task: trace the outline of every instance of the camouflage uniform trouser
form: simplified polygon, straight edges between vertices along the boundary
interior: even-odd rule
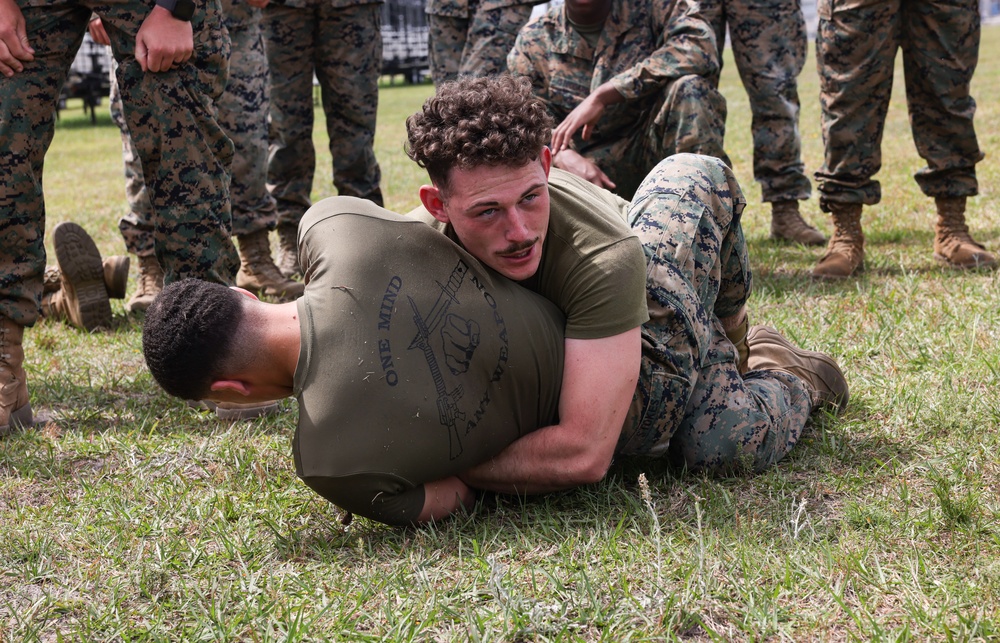
[[[980,40],[979,3],[975,0],[819,0],[820,21],[816,39],[817,65],[820,77],[823,137],[825,146],[825,165],[815,174],[822,210],[829,211],[830,202],[872,205],[881,201],[880,183],[871,179],[881,168],[881,140],[890,98],[896,51],[902,47],[906,94],[912,134],[918,153],[928,164],[914,176],[923,193],[929,196],[973,196],[979,191],[974,165],[983,158],[973,126],[975,100],[969,95],[970,84],[978,59]]]
[[[807,48],[807,33],[800,0],[701,0],[702,12],[717,34],[720,70],[722,65],[722,49],[728,27],[735,62],[747,94],[752,112],[753,162],[754,177],[761,186],[763,202],[808,199],[811,189],[801,156],[801,136],[798,127],[800,108],[797,86],[797,79],[805,63]]]
[[[325,3],[295,9],[271,2],[264,10],[263,27],[271,76],[270,145],[268,169],[268,188],[277,201],[278,225],[297,227],[302,216],[309,207],[316,162],[312,133],[314,120],[313,93],[313,73],[319,80],[333,164],[333,182],[339,194],[369,199],[380,205],[384,204],[380,188],[381,172],[373,150],[378,100],[378,83],[382,61],[381,17],[379,4],[369,4],[336,8]]]
[[[745,303],[753,286],[746,245],[739,220],[746,201],[731,170],[717,159],[685,154],[666,158],[649,175],[638,190],[629,213],[629,222],[643,244],[647,259],[647,295],[650,319],[642,328],[642,360],[639,382],[616,452],[625,455],[664,456],[683,466],[724,471],[748,469],[759,471],[780,460],[797,441],[810,415],[811,399],[805,384],[793,375],[774,371],[752,371],[741,377],[737,369],[737,352],[722,328],[720,318],[735,315]]]
[[[726,113],[726,101],[709,80],[697,75],[686,75],[669,83],[661,96],[628,132],[610,139],[584,141],[578,134],[573,145],[583,155],[595,162],[616,184],[615,193],[630,200],[645,176],[659,161],[673,154],[684,153],[702,154],[719,158],[729,165],[730,161],[723,148]]]
[[[428,14],[428,50],[433,81],[437,85],[455,79],[460,75],[484,76],[498,74],[507,71],[507,57],[521,28],[526,24],[532,13],[533,4],[520,4],[483,10],[480,3],[474,1],[470,7],[471,16],[465,18]]]
[[[170,280],[193,277],[230,284],[240,263],[229,236],[230,218],[227,171],[233,155],[232,144],[216,122],[212,102],[221,92],[226,80],[229,40],[222,24],[217,2],[200,3],[192,21],[195,39],[194,59],[168,72],[144,73],[134,57],[135,37],[141,23],[154,5],[153,1],[127,0],[111,5],[85,0],[22,7],[29,39],[36,57],[23,71],[0,82],[0,314],[26,326],[37,320],[45,261],[43,237],[45,213],[42,191],[42,164],[53,135],[56,101],[94,9],[102,18],[119,63],[118,78],[126,107],[125,113],[147,175],[158,235],[156,252]]]
[[[277,217],[274,201],[266,189],[268,144],[267,139],[267,117],[269,94],[267,61],[260,29],[260,10],[243,4],[233,6],[226,15],[226,23],[232,42],[228,83],[225,90],[215,103],[218,122],[234,144],[235,153],[231,168],[230,190],[232,218],[231,233],[238,236],[274,229]],[[152,213],[139,159],[125,122],[114,64],[112,68],[110,110],[112,118],[121,131],[127,199],[130,212],[119,221],[119,227],[129,252],[138,256],[154,255],[154,230]]]

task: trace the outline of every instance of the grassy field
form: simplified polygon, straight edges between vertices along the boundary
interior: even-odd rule
[[[161,394],[142,364],[139,323],[115,301],[115,329],[89,336],[60,323],[41,322],[27,333],[26,360],[33,406],[48,422],[0,440],[0,639],[7,641],[162,641],[465,640],[489,641],[640,640],[995,640],[1000,637],[1000,392],[1000,291],[997,273],[965,274],[942,269],[931,258],[933,206],[911,179],[920,165],[907,124],[900,67],[883,146],[883,203],[865,211],[869,271],[842,284],[813,283],[807,274],[822,250],[779,245],[767,240],[769,216],[752,181],[748,102],[729,58],[722,87],[729,103],[727,147],[751,204],[744,218],[756,275],[751,320],[775,325],[800,344],[837,355],[852,386],[852,402],[842,419],[819,418],[786,460],[761,476],[716,478],[673,472],[656,463],[617,463],[602,484],[536,499],[486,498],[471,515],[421,529],[392,529],[359,518],[345,528],[336,510],[296,480],[290,453],[296,403],[285,400],[280,416],[230,425]],[[49,229],[64,219],[84,224],[105,254],[125,251],[116,223],[125,210],[118,134],[105,114],[96,127],[73,104],[63,115],[44,169]],[[1000,240],[1000,27],[988,27],[974,84],[979,138],[988,158],[978,166],[981,196],[971,201],[970,223],[977,237],[997,252]],[[388,206],[402,212],[415,205],[422,174],[403,154],[404,120],[432,91],[429,86],[393,87],[381,92],[377,149]],[[810,173],[822,162],[816,69],[810,60],[801,78],[803,153]],[[320,155],[314,198],[331,195],[329,155]],[[828,233],[829,223],[810,199],[805,213]],[[316,140],[325,147],[320,117]]]

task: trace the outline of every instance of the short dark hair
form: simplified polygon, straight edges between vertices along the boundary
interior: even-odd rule
[[[532,95],[530,82],[525,78],[503,74],[498,76],[466,77],[442,84],[434,95],[425,102],[421,110],[407,119],[408,142],[406,148],[407,155],[428,172],[430,179],[440,188],[447,188],[448,174],[453,167],[468,169],[486,165],[519,167],[539,157],[542,149],[550,140],[553,121],[542,102]]]
[[[154,378],[167,393],[183,399],[194,400],[203,399],[210,391],[211,383],[222,376],[244,313],[241,294],[223,285],[192,279],[187,279],[166,285],[146,312],[142,340],[145,360]]]

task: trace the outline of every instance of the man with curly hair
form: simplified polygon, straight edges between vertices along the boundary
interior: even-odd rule
[[[552,491],[601,480],[615,455],[663,456],[683,466],[716,470],[763,469],[782,458],[796,442],[811,412],[826,404],[841,412],[847,404],[847,383],[835,361],[827,355],[795,348],[773,329],[748,326],[745,304],[751,290],[751,272],[739,219],[746,202],[730,168],[716,158],[686,154],[666,158],[644,179],[631,203],[569,173],[554,168],[547,145],[553,121],[524,78],[465,78],[442,86],[408,122],[408,155],[428,172],[431,183],[420,188],[421,208],[413,214],[450,236],[487,265],[555,303],[566,315],[563,377],[557,422],[520,438],[499,455],[459,476],[470,486],[504,492],[532,493]]]
[[[474,494],[454,475],[492,456],[515,439],[555,420],[563,359],[563,317],[553,304],[488,270],[461,248],[421,223],[353,197],[335,197],[319,202],[304,215],[297,240],[306,282],[305,294],[293,303],[264,303],[244,291],[190,279],[167,286],[147,311],[143,333],[143,351],[152,375],[168,393],[182,398],[232,403],[261,402],[291,396],[298,398],[299,416],[293,446],[297,474],[316,492],[346,510],[393,525],[439,519],[471,503]]]

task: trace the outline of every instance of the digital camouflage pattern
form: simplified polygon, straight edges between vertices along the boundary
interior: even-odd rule
[[[319,81],[333,164],[333,182],[339,194],[369,199],[379,205],[383,203],[380,187],[381,172],[373,150],[378,100],[378,83],[382,61],[381,16],[378,4],[369,3],[341,6],[326,1],[310,1],[305,8],[270,3],[264,10],[263,28],[271,76],[270,145],[267,187],[277,201],[278,225],[296,228],[301,217],[310,206],[316,159],[312,136],[314,117],[313,94],[313,73]]]
[[[718,159],[685,154],[667,158],[655,167],[639,188],[629,212],[629,223],[642,242],[647,260],[647,295],[650,319],[642,328],[642,360],[639,381],[616,451],[620,455],[664,456],[678,464],[713,470],[751,469],[757,472],[777,462],[795,445],[812,411],[809,391],[799,378],[781,371],[752,371],[741,377],[737,369],[737,350],[723,330],[719,318],[735,315],[746,302],[752,288],[752,276],[740,219],[746,201],[731,169]]]
[[[983,158],[972,123],[976,105],[969,92],[979,53],[981,21],[977,0],[928,1],[924,0],[819,0],[819,27],[816,38],[817,66],[820,76],[824,165],[815,175],[822,210],[830,212],[830,203],[877,204],[881,198],[880,183],[871,179],[881,168],[881,140],[893,82],[894,60],[898,49],[902,49],[906,92],[912,133],[918,153],[928,164],[914,176],[924,194],[934,197],[972,196],[978,193],[975,164]]]
[[[428,35],[428,50],[433,81],[437,84],[455,79],[460,75],[484,76],[502,73],[507,69],[507,57],[519,31],[529,20],[535,2],[524,2],[520,0],[487,0],[481,1],[430,0],[427,5]]]
[[[702,12],[714,29],[719,47],[719,66],[722,67],[722,49],[728,27],[734,59],[748,97],[752,114],[753,162],[754,177],[761,186],[763,202],[804,200],[810,197],[811,188],[801,156],[801,137],[799,129],[800,104],[797,87],[797,79],[805,63],[808,37],[800,0],[701,0]]]
[[[610,80],[626,101],[606,108],[587,142],[577,133],[572,147],[595,162],[617,184],[616,193],[629,199],[640,181],[660,159],[678,152],[694,152],[727,159],[723,150],[726,103],[712,80],[719,72],[715,34],[700,13],[696,1],[657,2],[653,0],[624,0],[614,3],[595,48],[568,23],[563,5],[555,6],[523,27],[507,60],[510,72],[530,78],[534,92],[545,104],[558,124],[597,87]]]
[[[242,2],[225,1],[223,5],[226,26],[231,37],[231,52],[228,85],[216,102],[218,122],[233,142],[235,153],[231,169],[230,191],[232,216],[231,234],[238,236],[274,229],[277,218],[275,204],[266,187],[268,147],[267,118],[269,98],[268,69],[260,27],[260,10]],[[126,195],[131,211],[118,222],[128,251],[138,256],[152,255],[155,235],[151,210],[142,174],[142,167],[124,122],[120,94],[113,74],[112,79],[110,109],[112,118],[121,130],[125,165]]]
[[[45,214],[41,185],[43,160],[53,136],[56,101],[93,11],[101,16],[120,64],[118,75],[128,122],[150,181],[150,196],[163,242],[155,249],[171,280],[190,276],[230,284],[239,265],[236,251],[229,237],[230,219],[227,172],[234,149],[214,118],[213,101],[225,86],[229,44],[217,1],[199,3],[192,21],[195,49],[192,60],[168,72],[144,73],[134,57],[135,34],[154,4],[153,0],[126,0],[113,4],[79,0],[22,0],[21,6],[35,58],[23,71],[0,82],[0,235],[0,314],[26,326],[37,320],[45,261],[43,238]]]

